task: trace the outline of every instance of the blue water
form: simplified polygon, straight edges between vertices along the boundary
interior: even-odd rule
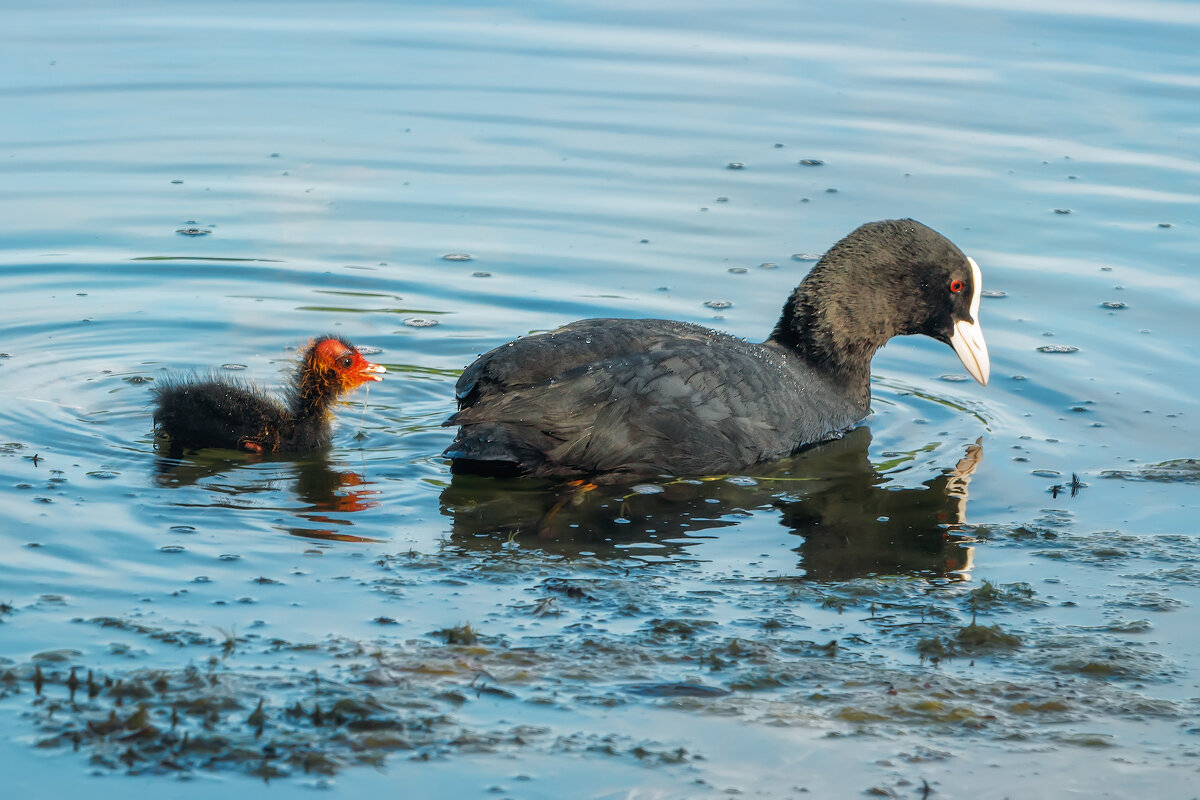
[[[1,619],[0,684],[0,765],[23,795],[162,793],[264,792],[244,763],[126,777],[116,736],[74,749],[47,739],[114,711],[110,694],[57,711],[71,667],[118,678],[199,667],[221,674],[240,705],[215,728],[238,745],[264,746],[243,721],[255,707],[313,703],[289,678],[313,670],[354,692],[374,662],[408,677],[374,693],[388,709],[424,709],[443,718],[371,767],[356,763],[318,728],[296,730],[345,762],[332,777],[285,771],[271,790],[392,791],[401,782],[419,795],[543,797],[715,796],[730,789],[771,797],[912,791],[927,779],[943,797],[1183,796],[1192,784],[1200,647],[1188,619],[1200,596],[1196,469],[1146,470],[1169,459],[1195,459],[1200,363],[1195,316],[1200,114],[1200,6],[1188,3],[990,2],[660,4],[126,3],[119,9],[69,1],[0,11],[0,463]],[[993,362],[990,386],[969,383],[952,351],[930,340],[897,339],[876,357],[873,412],[860,435],[753,476],[573,498],[539,485],[454,482],[442,458],[456,374],[478,354],[514,337],[592,315],[684,318],[761,340],[814,256],[864,221],[904,215],[939,229],[981,264],[987,291],[981,315]],[[223,369],[273,387],[309,337],[331,330],[374,350],[389,376],[342,406],[329,452],[286,462],[207,452],[160,476],[148,411],[149,390],[167,371]],[[919,641],[968,625],[973,616],[1021,636],[1022,645],[933,659]],[[714,698],[637,694],[628,684],[698,682],[732,693]],[[1030,588],[990,606],[969,598],[983,583]],[[433,632],[468,623],[482,643],[449,645]],[[513,696],[472,694],[483,672]],[[35,664],[50,680],[42,698],[31,687]],[[196,643],[163,642],[163,631],[190,631]]]

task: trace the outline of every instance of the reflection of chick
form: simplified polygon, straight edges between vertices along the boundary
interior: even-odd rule
[[[377,489],[348,487],[368,487],[374,484],[362,475],[351,471],[341,472],[331,469],[327,463],[319,462],[300,464],[296,477],[295,491],[300,499],[311,504],[310,511],[352,513],[374,507],[379,503],[371,498],[379,493]],[[314,520],[318,517],[308,517]]]
[[[302,502],[310,503],[309,507],[298,512],[297,516],[323,527],[316,528],[292,527],[287,529],[290,534],[310,539],[356,542],[376,542],[381,540],[344,532],[343,529],[355,525],[348,515],[379,505],[373,497],[379,494],[378,489],[360,487],[371,487],[374,483],[358,473],[336,471],[323,459],[297,464],[295,491]]]

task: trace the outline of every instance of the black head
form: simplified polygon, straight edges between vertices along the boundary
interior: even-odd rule
[[[945,237],[913,219],[880,221],[864,224],[831,247],[795,291],[772,338],[801,350],[810,360],[837,368],[865,371],[874,352],[895,335],[924,334],[951,345],[974,378],[985,385],[989,374],[989,358],[978,320],[981,279],[978,266]]]

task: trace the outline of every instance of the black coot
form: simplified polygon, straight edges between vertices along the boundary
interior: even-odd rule
[[[170,453],[176,456],[185,449],[213,447],[262,452],[311,450],[329,442],[333,403],[340,396],[369,381],[379,381],[386,369],[365,359],[351,343],[338,336],[325,336],[317,339],[303,351],[292,380],[281,401],[263,394],[251,385],[213,377],[199,380],[171,379],[154,390],[154,423],[158,433],[169,439]]]
[[[461,426],[446,454],[455,472],[564,478],[603,473],[696,475],[725,473],[793,453],[801,447],[837,437],[869,413],[870,360],[893,335],[925,334],[952,346],[973,378],[986,385],[990,362],[979,322],[980,268],[945,237],[913,219],[866,223],[831,247],[792,293],[773,332],[764,343],[753,343],[693,324],[655,319],[595,319],[578,321],[551,332],[516,340],[482,355],[464,371],[456,386],[460,410],[444,424]]]

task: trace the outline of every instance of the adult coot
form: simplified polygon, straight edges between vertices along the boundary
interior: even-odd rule
[[[367,361],[350,342],[338,336],[322,336],[303,350],[292,380],[281,401],[263,394],[252,385],[213,377],[200,380],[169,380],[154,390],[154,421],[157,431],[169,439],[172,455],[185,449],[216,447],[260,452],[297,451],[313,449],[328,443],[331,434],[332,406],[337,398],[366,382],[382,380],[385,367]]]
[[[564,478],[601,473],[720,474],[786,455],[804,446],[838,437],[869,413],[870,360],[893,335],[925,334],[952,346],[973,378],[986,385],[990,361],[979,323],[980,268],[947,239],[921,223],[906,219],[867,223],[833,245],[792,293],[773,332],[764,343],[753,343],[690,323],[650,319],[590,319],[508,343],[482,355],[464,371],[455,388],[460,410],[443,424],[462,426],[446,453],[455,472]]]

